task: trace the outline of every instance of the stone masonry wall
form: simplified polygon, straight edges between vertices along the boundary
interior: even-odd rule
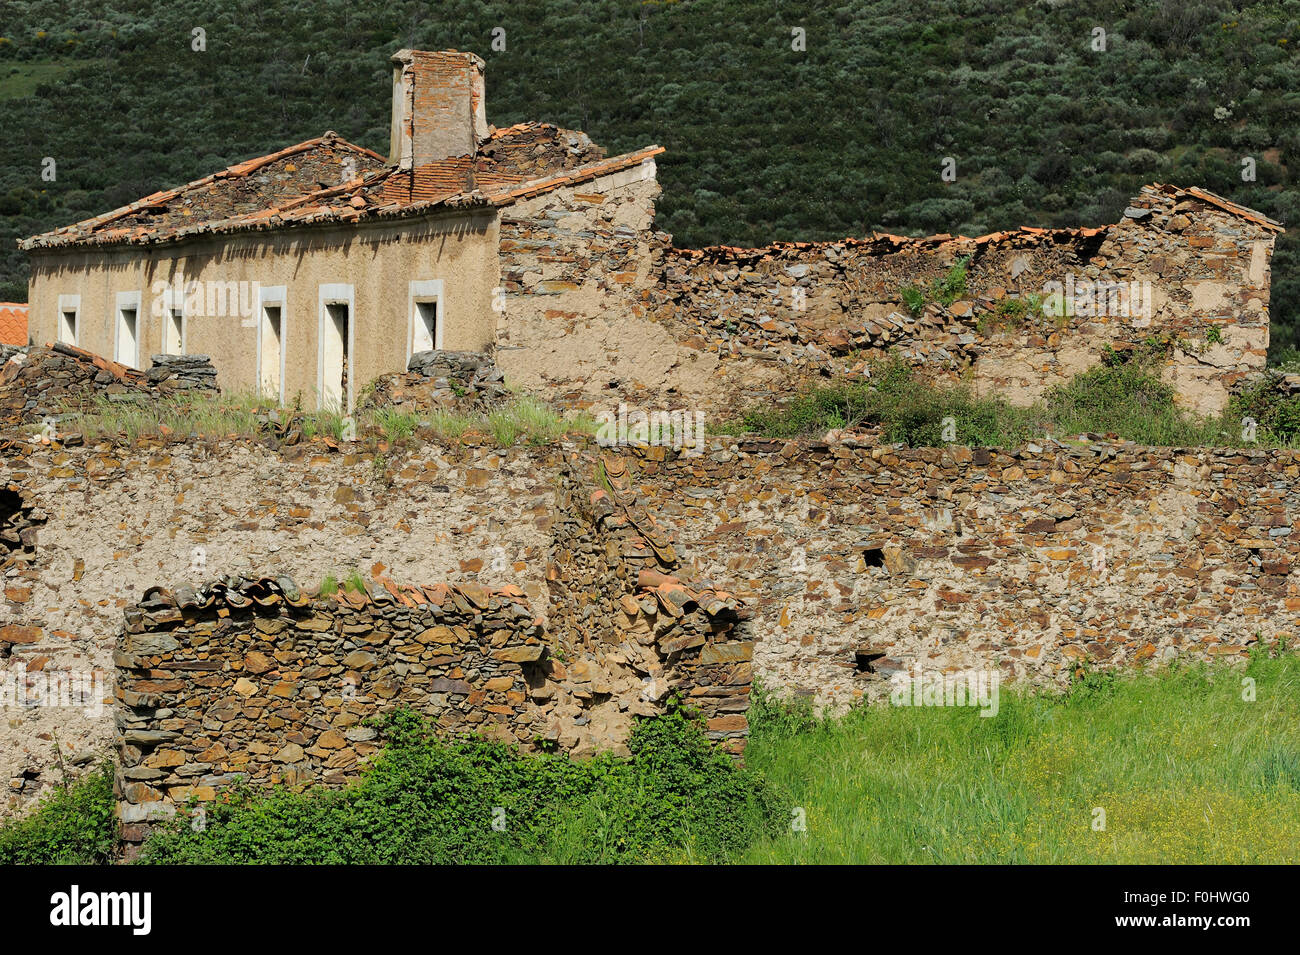
[[[755,441],[732,444],[724,438],[693,459],[652,449],[626,455],[638,500],[674,536],[684,575],[726,578],[753,615],[739,624],[739,638],[753,640],[755,678],[782,694],[806,694],[833,708],[880,695],[892,673],[997,667],[1006,678],[1062,685],[1081,663],[1103,667],[1162,663],[1177,657],[1238,659],[1256,644],[1269,645],[1300,633],[1300,452],[1154,449],[1123,445],[1025,447],[1021,450],[915,449]]]
[[[581,756],[604,750],[623,751],[634,717],[655,715],[677,697],[704,720],[706,733],[734,755],[744,752],[753,645],[733,638],[742,611],[733,596],[710,585],[688,585],[651,567],[671,565],[672,545],[654,532],[648,515],[633,515],[616,461],[609,462],[608,490],[592,486],[587,455],[573,451],[562,471],[553,557],[546,572],[552,603],[549,628],[529,607],[524,590],[511,585],[493,589],[474,583],[403,588],[381,575],[366,588],[313,598],[286,575],[225,579],[199,587],[151,588],[126,613],[126,625],[114,654],[117,676],[118,809],[124,839],[137,843],[189,798],[207,802],[238,778],[254,785],[348,782],[380,744],[368,718],[403,704],[428,715],[446,735],[481,734],[529,748],[558,748]]]
[[[153,679],[113,656],[124,618],[154,619],[160,581],[179,595],[205,580],[288,575],[308,594],[326,577],[358,575],[372,587],[384,578],[449,580],[454,587],[516,588],[548,642],[563,650],[548,683],[528,689],[530,727],[545,744],[579,754],[622,747],[634,717],[655,712],[680,695],[709,721],[708,731],[735,753],[744,746],[747,668],[716,668],[752,648],[729,646],[740,611],[735,599],[713,586],[681,584],[665,565],[621,561],[617,588],[599,587],[585,603],[569,596],[568,582],[587,559],[629,546],[630,526],[611,519],[590,497],[598,488],[592,467],[573,469],[560,448],[423,447],[411,454],[360,448],[343,452],[317,440],[272,450],[249,442],[215,445],[153,439],[132,444],[73,447],[18,441],[0,453],[0,561],[4,600],[0,607],[0,675],[9,682],[55,673],[92,674],[102,707],[41,705],[6,710],[0,768],[11,782],[6,811],[18,811],[71,767],[74,773],[114,749],[114,712],[121,693],[146,693],[133,684]],[[220,631],[238,644],[247,642],[227,620]],[[204,678],[238,679],[240,667],[223,669]],[[592,639],[575,637],[578,619],[584,619]],[[174,611],[166,611],[165,632],[176,626]],[[241,725],[222,732],[239,740]]]
[[[753,642],[739,637],[737,627],[747,613],[737,599],[708,580],[680,579],[678,556],[668,532],[637,504],[627,483],[622,458],[573,451],[563,469],[554,535],[554,561],[547,573],[552,599],[551,633],[565,658],[589,661],[570,668],[571,677],[580,665],[617,676],[597,680],[610,688],[611,703],[602,705],[600,699],[581,701],[591,717],[625,733],[626,715],[647,713],[674,694],[705,720],[705,733],[735,755],[743,752],[748,735],[747,713],[752,679]]]
[[[402,580],[519,586],[536,615],[545,617],[549,605],[545,579],[556,490],[546,449],[426,446],[409,455],[362,448],[335,451],[317,441],[275,452],[252,443],[143,442],[134,446],[0,445],[0,679],[62,672],[95,674],[103,682],[104,712],[92,713],[79,706],[9,708],[0,724],[0,781],[10,784],[0,814],[19,809],[61,777],[60,765],[76,768],[112,751],[114,666],[111,655],[127,609],[137,604],[147,588],[162,582],[173,588],[219,577],[287,572],[306,590],[333,574],[341,581],[353,570],[370,582],[376,572]]]
[[[498,361],[511,383],[581,408],[612,409],[621,401],[653,410],[690,409],[725,418],[742,406],[782,399],[811,380],[864,373],[868,359],[893,351],[934,379],[972,382],[976,390],[1026,404],[1099,362],[1105,350],[1156,345],[1181,404],[1202,412],[1219,411],[1240,379],[1264,368],[1268,339],[1269,262],[1279,225],[1211,194],[1162,186],[1146,187],[1114,226],[1051,230],[1028,228],[976,238],[943,235],[920,239],[883,235],[825,243],[781,243],[757,249],[672,250],[669,236],[653,231],[655,182],[634,180],[617,188],[561,191],[514,206],[500,226],[505,312],[499,324]],[[1089,314],[1078,299],[1057,317],[1030,310],[1032,296],[1042,296],[1050,282],[1077,293],[1090,283],[1123,284],[1123,291],[1101,292],[1100,314]],[[902,297],[905,286],[927,290],[964,260],[968,288],[947,306],[934,297],[914,314]]]
[[[62,342],[47,346],[32,347],[0,365],[0,427],[39,423],[46,417],[56,418],[70,408],[88,407],[95,398],[102,397],[110,401],[131,399],[150,400],[180,392],[217,392],[216,371],[206,355],[153,356],[153,367],[142,372]]]
[[[834,706],[879,697],[894,672],[996,667],[1009,679],[1061,685],[1082,665],[1105,667],[1161,663],[1181,656],[1238,659],[1252,647],[1293,637],[1299,625],[1300,452],[1045,445],[1015,451],[718,439],[696,458],[653,447],[603,453],[574,444],[543,448],[423,447],[410,454],[330,452],[318,442],[283,449],[156,442],[130,447],[67,448],[23,443],[1,455],[5,529],[0,657],[5,672],[98,671],[107,679],[106,711],[40,706],[7,711],[0,753],[15,810],[69,767],[86,764],[112,748],[115,699],[132,733],[165,732],[188,693],[295,699],[317,705],[311,689],[355,669],[377,688],[394,675],[436,716],[499,716],[517,740],[580,753],[619,748],[632,721],[677,697],[704,716],[708,732],[733,753],[743,750],[751,679]],[[330,615],[328,630],[298,632],[299,606],[204,606],[191,623],[179,607],[187,585],[214,579],[291,576],[308,595],[325,575],[352,568],[367,582],[376,607],[312,603],[311,616]],[[528,604],[527,625],[430,618],[439,612],[383,597],[389,578],[451,580],[454,592]],[[545,676],[503,702],[470,695],[507,675],[483,661],[482,647],[546,646],[546,663]],[[144,653],[134,641],[158,638],[213,655],[221,669],[172,672],[163,651]],[[243,752],[274,726],[250,720],[240,711],[221,721],[222,745]],[[190,757],[209,751],[202,719],[183,734],[138,747],[139,763],[164,743]],[[453,663],[409,635],[449,626],[466,658]],[[305,755],[311,773],[353,772],[350,755]],[[429,680],[464,680],[470,692],[439,700]],[[255,681],[243,658],[253,649],[276,661]],[[354,650],[376,654],[376,666],[364,671],[342,662]],[[216,758],[195,779],[239,771]],[[153,775],[128,782],[197,785]],[[259,780],[281,772],[272,757]],[[396,701],[375,692],[375,711]],[[242,676],[258,693],[236,691]]]
[[[1166,347],[1165,373],[1183,404],[1203,412],[1220,411],[1237,380],[1264,367],[1268,340],[1269,262],[1278,225],[1204,193],[1147,186],[1118,223],[1104,228],[1063,230],[1024,229],[972,239],[942,235],[919,240],[885,235],[831,243],[784,243],[761,249],[672,250],[665,258],[661,283],[652,294],[652,315],[671,326],[675,337],[739,365],[727,375],[730,395],[751,401],[778,394],[799,376],[861,372],[866,357],[892,350],[937,378],[972,380],[977,389],[1026,403],[1099,361],[1104,347],[1133,348],[1154,338]],[[1009,305],[1016,299],[1042,293],[1050,282],[1081,290],[1086,282],[1150,283],[1150,315],[1138,314],[1147,297],[1123,292],[1101,310],[1107,314],[1019,315]],[[967,291],[949,306],[933,301],[915,315],[901,297],[905,285],[927,289],[961,260],[967,260]],[[754,358],[784,363],[786,375],[752,376],[747,369]]]
[[[152,824],[173,814],[191,798],[204,803],[238,779],[253,785],[340,785],[355,778],[363,760],[379,748],[376,729],[368,718],[402,705],[421,711],[448,735],[474,733],[527,746],[540,737],[544,726],[529,691],[545,684],[549,665],[541,626],[518,588],[490,589],[475,585],[400,588],[386,577],[367,589],[312,599],[285,577],[221,582],[175,593],[155,587],[126,616],[126,626],[114,659],[118,667],[118,813],[125,841],[142,842]]]

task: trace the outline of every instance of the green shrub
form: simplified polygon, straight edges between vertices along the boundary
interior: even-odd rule
[[[1048,417],[1059,436],[1073,436],[1083,433],[1114,434],[1143,444],[1162,446],[1219,444],[1226,437],[1218,420],[1198,418],[1181,410],[1174,404],[1174,388],[1161,380],[1151,364],[1136,359],[1128,361],[1101,365],[1077,375],[1067,384],[1051,389],[1046,400]]]
[[[924,292],[916,286],[909,285],[900,288],[900,296],[904,304],[914,316],[918,316],[923,310],[926,303],[926,297]]]
[[[866,425],[881,425],[884,441],[919,446],[939,446],[950,443],[972,446],[1013,446],[1050,437],[1068,441],[1084,433],[1108,434],[1152,446],[1221,446],[1239,443],[1241,408],[1221,417],[1200,417],[1175,405],[1173,388],[1161,380],[1153,362],[1145,354],[1130,358],[1112,352],[1101,365],[1075,376],[1069,383],[1050,390],[1044,401],[1021,408],[1000,397],[977,397],[964,385],[934,385],[915,378],[907,363],[893,357],[873,364],[871,379],[838,382],[801,393],[783,406],[755,408],[741,414],[736,427],[774,437],[817,436],[832,428]],[[1293,440],[1300,429],[1300,403],[1263,388],[1257,398],[1268,406],[1250,406],[1266,432],[1260,441],[1275,444]],[[945,433],[945,418],[951,418],[952,428]]]
[[[1236,395],[1230,400],[1226,417],[1239,428],[1241,420],[1247,417],[1253,418],[1258,425],[1257,442],[1268,444],[1291,444],[1300,439],[1300,397],[1285,395],[1278,390],[1279,372],[1270,372],[1256,384]]]
[[[917,446],[944,444],[945,418],[952,417],[956,443],[978,446],[1008,445],[1027,440],[1034,432],[1035,410],[1015,408],[1000,398],[977,398],[964,386],[937,387],[916,379],[905,362],[891,357],[874,363],[870,380],[843,382],[813,389],[797,397],[784,407],[755,409],[741,416],[742,428],[776,437],[816,436],[832,428],[882,425],[884,440]]]
[[[903,303],[914,316],[920,315],[928,301],[936,301],[948,307],[967,293],[967,268],[972,256],[966,256],[955,263],[944,276],[933,281],[927,290],[914,285],[907,285],[899,288],[899,296]]]
[[[935,300],[946,306],[951,305],[967,293],[967,268],[972,256],[969,255],[958,260],[943,277],[937,280],[933,286],[933,296]]]
[[[628,743],[629,758],[603,754],[581,762],[562,755],[525,755],[504,744],[478,740],[442,741],[433,737],[426,721],[407,710],[393,715],[383,727],[387,744],[359,782],[343,790],[272,791],[269,795],[237,790],[228,802],[209,806],[203,831],[195,832],[181,820],[155,833],[143,848],[140,861],[152,863],[334,863],[407,864],[536,862],[585,863],[722,860],[745,850],[754,839],[773,833],[783,817],[767,787],[705,739],[697,726],[678,711],[637,724]]]
[[[115,848],[116,826],[113,814],[112,766],[106,763],[97,770],[65,787],[58,787],[42,799],[38,806],[19,819],[0,827],[0,865],[26,864],[100,864],[109,861]]]

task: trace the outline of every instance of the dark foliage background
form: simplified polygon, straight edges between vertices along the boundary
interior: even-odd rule
[[[386,153],[391,53],[401,46],[470,49],[487,59],[489,121],[499,126],[535,118],[584,129],[614,153],[654,142],[663,143],[661,225],[682,246],[836,238],[877,228],[900,233],[981,232],[1027,224],[1050,226],[1112,222],[1143,183],[1155,181],[1204,186],[1287,222],[1300,222],[1300,202],[1288,164],[1300,145],[1300,0],[1231,4],[1217,0],[859,0],[853,3],[812,0],[535,0],[531,2],[323,0],[197,2],[37,0],[0,4],[0,299],[25,299],[25,264],[12,239],[73,221],[329,129]],[[1274,344],[1300,344],[1300,235],[1280,240],[1274,262]],[[940,164],[947,155],[957,160],[957,182],[941,183]],[[57,160],[57,182],[41,182],[41,160]],[[1257,182],[1241,181],[1241,159],[1256,159]],[[792,27],[806,29],[807,52],[791,50]],[[206,52],[190,50],[194,28],[206,30]],[[1106,30],[1106,51],[1091,49],[1096,27]],[[497,27],[505,29],[506,50],[490,48]]]

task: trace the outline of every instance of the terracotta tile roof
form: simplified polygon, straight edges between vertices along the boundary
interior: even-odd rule
[[[832,247],[861,248],[873,255],[913,252],[932,251],[944,245],[963,246],[1001,245],[1018,246],[1040,245],[1045,242],[1069,242],[1106,233],[1110,226],[1091,228],[1070,228],[1048,229],[1029,227],[992,233],[973,238],[964,235],[940,234],[922,237],[911,237],[875,232],[865,237],[851,237],[830,241],[806,242],[779,242],[755,248],[721,246],[673,250],[677,255],[710,259],[756,259],[785,252],[818,251]]]
[[[1157,183],[1146,188],[1177,198],[1191,196],[1240,218],[1250,221],[1271,231],[1280,233],[1285,231],[1283,224],[1265,216],[1257,211],[1241,205],[1209,191],[1198,187],[1191,187],[1184,189],[1170,185]]]
[[[868,252],[878,255],[915,251],[930,251],[945,244],[962,245],[1009,245],[1013,247],[1051,242],[1067,242],[1106,234],[1113,226],[1052,229],[1026,226],[1014,230],[1000,231],[973,238],[961,235],[941,234],[923,237],[909,237],[877,232],[866,237],[817,242],[780,242],[757,248],[740,248],[725,246],[714,246],[691,250],[674,250],[677,255],[714,260],[756,259],[785,252],[807,250],[815,251],[833,247],[867,247]],[[1185,189],[1156,183],[1143,188],[1142,193],[1156,192],[1176,198],[1192,197],[1273,231],[1283,232],[1283,226],[1259,213],[1205,190],[1194,187]]]
[[[348,142],[332,133],[241,163],[181,187],[156,193],[106,214],[18,242],[26,250],[69,246],[166,243],[201,234],[220,234],[324,222],[343,223],[375,218],[407,217],[437,210],[507,205],[519,199],[630,168],[663,151],[656,146],[609,159],[584,134],[543,123],[526,123],[492,132],[475,155],[446,159],[403,172],[374,152]]]
[[[328,196],[339,186],[385,169],[384,159],[372,151],[345,141],[331,131],[322,136],[235,165],[175,189],[158,192],[114,211],[20,242],[25,249],[70,245],[162,242],[201,232],[220,232],[274,217],[278,211],[302,207],[307,196]]]
[[[28,345],[28,306],[24,303],[0,303],[0,345]]]

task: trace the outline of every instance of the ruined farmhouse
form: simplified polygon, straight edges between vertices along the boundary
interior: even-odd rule
[[[210,355],[222,387],[315,406],[352,407],[369,381],[428,362],[426,351],[487,353],[512,386],[572,408],[689,408],[712,415],[785,396],[810,379],[863,373],[872,357],[891,352],[924,373],[1028,403],[1116,350],[1148,348],[1185,407],[1215,412],[1238,384],[1264,368],[1269,336],[1269,262],[1280,224],[1206,190],[1150,184],[1111,225],[915,238],[884,234],[827,242],[683,250],[655,227],[657,145],[610,158],[582,133],[534,122],[497,130],[487,124],[483,62],[469,53],[401,51],[394,57],[391,146],[386,158],[329,133],[23,243],[32,261],[28,340],[63,344],[37,360],[11,359],[0,373],[0,659],[16,693],[55,692],[57,673],[98,674],[84,712],[33,705],[0,732],[0,768],[10,781],[9,811],[31,801],[60,767],[115,747],[119,820],[126,840],[234,783],[343,785],[380,746],[366,719],[400,704],[419,708],[443,729],[580,754],[623,747],[632,722],[680,698],[702,716],[708,736],[733,755],[745,752],[752,684],[837,707],[881,697],[899,675],[984,669],[1007,679],[1063,684],[1083,665],[1118,666],[1190,656],[1234,659],[1300,632],[1300,451],[1150,448],[1103,440],[997,448],[889,446],[862,435],[795,442],[711,433],[695,456],[660,447],[598,448],[576,437],[503,447],[474,436],[393,447],[258,432],[256,440],[191,440],[184,433],[99,442],[41,426],[40,404],[78,383],[150,399],[208,385],[213,369],[179,355]],[[324,585],[351,567],[361,582],[348,590]],[[262,415],[271,432],[296,415]]]
[[[402,50],[393,57],[391,144],[386,158],[331,133],[237,165],[86,221],[22,241],[31,258],[30,339],[37,343],[62,341],[141,369],[152,354],[210,354],[225,388],[349,409],[367,382],[405,369],[412,355],[425,350],[490,351],[512,385],[581,406],[620,401],[721,411],[735,401],[788,393],[792,377],[861,370],[864,356],[890,349],[938,377],[969,377],[977,388],[1026,402],[1098,361],[1103,351],[1157,339],[1167,345],[1167,376],[1185,406],[1218,411],[1237,380],[1264,367],[1268,338],[1269,263],[1279,224],[1208,191],[1154,184],[1141,191],[1115,225],[1066,229],[1025,228],[973,238],[948,235],[914,238],[883,234],[826,243],[783,243],[760,249],[676,250],[654,222],[658,145],[610,158],[583,133],[532,122],[497,130],[487,124],[483,61],[470,53]],[[905,302],[905,289],[923,288],[959,264],[969,276],[963,294],[954,301]],[[1043,322],[1037,296],[1058,289],[1055,319]]]
[[[390,159],[328,133],[22,243],[32,254],[33,340],[67,342],[139,369],[150,354],[205,353],[211,355],[226,387],[313,398],[322,405],[351,406],[362,382],[405,368],[412,353],[433,349],[484,351],[496,335],[501,220],[522,202],[581,189],[597,198],[637,179],[653,179],[656,146],[607,160],[584,135],[537,123],[490,130],[485,119],[483,61],[470,53],[401,51],[394,58]]]

